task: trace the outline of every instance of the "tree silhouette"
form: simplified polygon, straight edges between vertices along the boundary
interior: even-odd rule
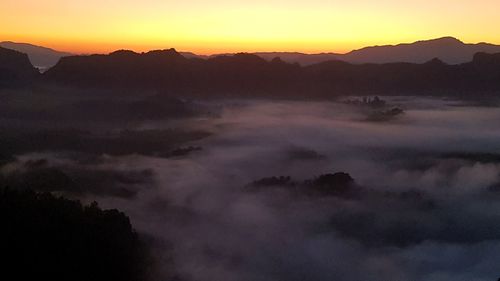
[[[137,280],[144,280],[148,262],[148,257],[146,249],[133,229],[127,216],[116,210],[101,210],[95,202],[88,206],[83,206],[80,202],[56,197],[48,193],[36,193],[32,191],[14,191],[4,188],[0,193],[0,221],[2,225],[0,233],[0,252],[3,260],[2,269],[3,276],[12,276],[17,280],[75,280],[79,281],[100,280],[128,281]]]

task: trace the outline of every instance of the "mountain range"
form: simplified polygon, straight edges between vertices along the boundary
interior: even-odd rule
[[[354,50],[346,54],[328,53],[313,54],[269,52],[255,54],[269,60],[278,56],[285,61],[292,63],[298,63],[302,65],[310,65],[330,60],[341,60],[347,62],[356,64],[371,63],[392,63],[397,62],[420,63],[424,63],[436,57],[447,64],[458,64],[468,62],[472,60],[474,54],[479,52],[490,53],[496,53],[500,52],[500,46],[487,43],[467,44],[453,37],[444,37],[436,39],[420,41],[395,45],[390,45],[366,47],[358,50]]]
[[[0,43],[0,47],[4,48],[18,51],[27,54],[32,64],[43,72],[57,63],[61,57],[73,55],[70,53],[57,51],[49,48],[34,45],[26,43],[19,43],[8,41],[4,41]]]
[[[6,86],[30,85],[34,83],[39,86],[60,88],[61,86],[80,90],[102,90],[118,92],[155,92],[162,95],[211,98],[216,97],[316,98],[328,98],[336,96],[357,94],[370,95],[447,95],[472,97],[479,95],[497,96],[500,92],[500,53],[490,54],[483,52],[475,53],[469,62],[457,64],[449,64],[437,58],[421,63],[400,62],[384,63],[353,63],[337,60],[330,60],[308,65],[288,62],[278,57],[268,60],[254,54],[243,53],[202,58],[193,55],[188,58],[174,49],[158,50],[142,53],[125,50],[121,50],[105,55],[68,56],[60,58],[56,65],[41,75],[30,64],[27,55],[0,47],[0,81]]]
[[[473,44],[465,43],[453,37],[443,37],[435,39],[418,41],[411,43],[404,43],[396,45],[370,46],[343,54],[339,53],[328,53],[308,54],[297,52],[259,52],[251,53],[261,57],[269,61],[276,57],[280,57],[283,61],[291,63],[297,63],[304,66],[310,65],[332,60],[339,60],[355,64],[374,63],[394,63],[398,62],[417,63],[424,63],[436,57],[447,64],[459,64],[471,61],[474,54],[481,52],[488,53],[500,53],[500,45],[496,45],[487,43],[481,43]],[[189,58],[196,57],[205,59],[209,57],[224,55],[234,55],[230,53],[207,56],[201,56],[191,53],[181,53]]]
[[[424,63],[436,57],[447,64],[459,64],[468,62],[472,60],[474,54],[481,52],[488,53],[500,53],[500,45],[495,45],[487,43],[469,44],[452,37],[444,37],[436,39],[419,41],[412,43],[407,43],[395,45],[373,46],[351,51],[345,54],[335,53],[328,53],[308,54],[296,52],[259,52],[251,53],[270,61],[276,57],[280,57],[284,61],[290,63],[297,63],[303,66],[306,66],[332,60],[339,60],[355,64],[372,63],[393,63],[397,62],[418,63]],[[17,43],[6,41],[0,43],[0,47],[16,50],[28,54],[32,64],[43,71],[55,65],[61,57],[70,56],[72,53],[62,52],[47,48],[24,43]],[[195,58],[206,59],[221,56],[235,55],[231,53],[225,54],[217,54],[208,56],[204,55],[199,55],[189,52],[180,52],[185,58]]]
[[[356,64],[340,61],[328,61],[306,66],[286,62],[278,58],[268,61],[256,55],[243,53],[227,56],[219,56],[206,59],[186,58],[173,49],[138,53],[127,51],[117,51],[107,55],[73,56],[62,58],[59,63],[42,75],[42,82],[82,89],[90,89],[135,90],[139,91],[150,90],[166,94],[197,97],[275,97],[322,98],[342,95],[359,94],[401,95],[405,94],[424,95],[471,95],[500,93],[500,54],[476,53],[470,62],[455,65],[447,64],[437,58],[421,64],[412,63]]]

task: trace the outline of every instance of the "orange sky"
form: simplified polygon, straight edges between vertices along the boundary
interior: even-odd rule
[[[446,36],[454,36],[464,41],[473,43],[483,41],[500,44],[500,31],[499,0],[411,0],[358,0],[354,1],[326,0],[262,0],[244,1],[214,0],[210,1],[135,0],[0,0],[0,41],[8,40],[42,45],[60,50],[78,53],[108,52],[118,49],[129,49],[141,51],[174,47],[179,50],[195,52],[201,54],[242,51],[298,51],[310,53],[321,52],[343,52],[369,45],[392,44]]]

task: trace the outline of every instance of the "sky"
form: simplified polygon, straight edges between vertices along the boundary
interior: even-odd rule
[[[354,1],[328,0],[255,0],[251,1],[225,0],[187,0],[183,1],[171,0],[0,0],[0,41],[27,42],[76,53],[103,53],[119,49],[131,49],[137,51],[171,48],[203,54],[230,52],[277,51],[298,51],[307,53],[330,52],[344,53],[348,51],[370,45],[394,44],[453,35],[467,43],[487,42],[500,44],[499,18],[500,0],[421,0],[417,1],[389,0],[360,0]]]

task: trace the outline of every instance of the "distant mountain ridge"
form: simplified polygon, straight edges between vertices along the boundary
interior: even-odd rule
[[[339,59],[353,63],[386,63],[397,62],[424,63],[434,58],[438,58],[448,64],[459,64],[471,61],[476,53],[500,53],[500,46],[486,43],[471,44],[467,44],[453,37],[444,37],[436,39],[419,41],[410,44],[406,43],[395,45],[378,46],[368,47],[352,51],[340,57]]]
[[[481,52],[488,53],[500,53],[500,45],[496,45],[487,43],[469,44],[463,42],[453,37],[443,37],[435,39],[418,41],[411,43],[404,43],[396,45],[371,46],[349,52],[345,54],[335,53],[328,53],[308,54],[296,52],[258,52],[252,53],[270,61],[275,57],[279,57],[286,62],[293,63],[298,63],[304,66],[315,64],[331,60],[339,60],[355,64],[372,63],[395,63],[399,62],[416,63],[424,63],[434,58],[438,58],[448,64],[459,64],[468,62],[472,60],[474,54]],[[230,54],[221,54],[224,55],[232,55]],[[193,57],[192,53],[189,57]],[[199,58],[204,58],[204,55]]]
[[[443,37],[435,39],[418,41],[411,43],[403,43],[395,45],[371,46],[351,51],[345,54],[326,52],[327,53],[308,54],[297,52],[256,52],[250,53],[269,61],[277,57],[288,63],[297,63],[303,66],[311,65],[327,61],[335,60],[339,60],[355,64],[372,63],[395,63],[399,62],[416,63],[424,63],[436,57],[447,64],[459,64],[468,62],[472,60],[474,54],[481,52],[486,53],[500,53],[500,45],[485,43],[469,44],[461,41],[453,37]],[[71,56],[71,53],[61,52],[52,49],[25,43],[16,43],[8,41],[0,42],[0,46],[6,48],[16,50],[28,54],[32,64],[43,71],[55,65],[61,57]],[[211,55],[200,55],[190,52],[180,52],[180,54],[187,58],[209,59],[219,56],[230,56],[235,53],[227,53]]]
[[[27,54],[32,64],[36,67],[43,71],[53,66],[58,62],[61,57],[69,56],[74,55],[70,53],[57,51],[49,48],[34,45],[26,43],[19,43],[8,41],[0,42],[0,47],[4,48],[18,51]]]

